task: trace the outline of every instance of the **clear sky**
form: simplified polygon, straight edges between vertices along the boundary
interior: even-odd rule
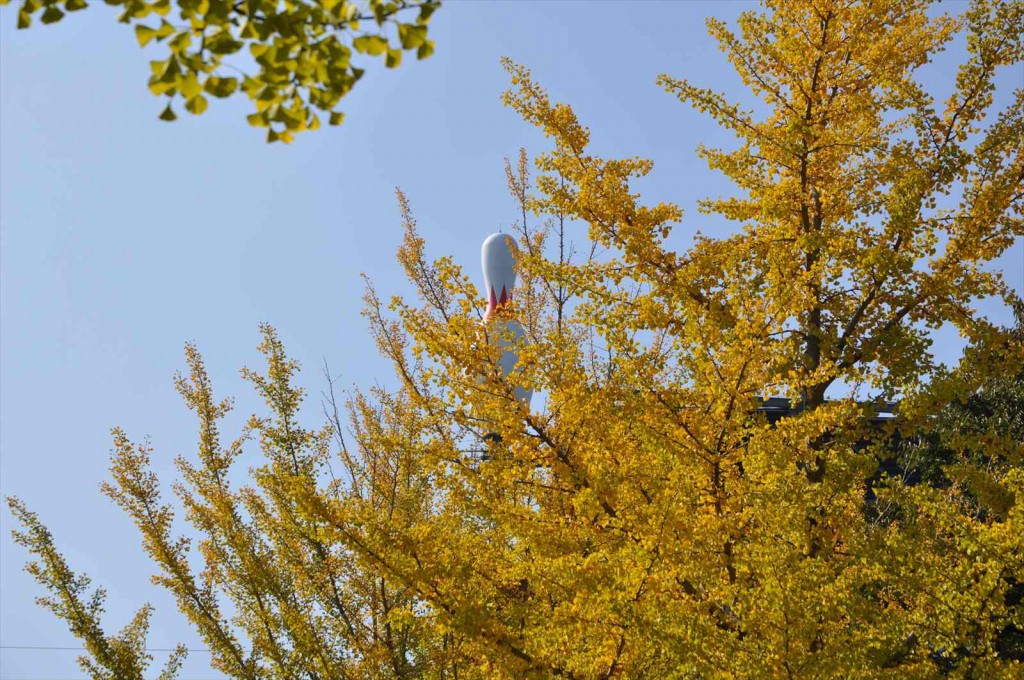
[[[97,491],[107,468],[111,426],[120,425],[135,439],[151,436],[155,469],[170,483],[175,454],[194,455],[194,420],[173,390],[172,375],[183,366],[182,343],[198,342],[218,393],[239,398],[223,434],[233,437],[244,416],[260,408],[237,374],[242,365],[258,366],[258,322],[274,323],[291,354],[303,362],[309,422],[318,423],[319,368],[325,359],[347,386],[391,381],[390,369],[377,357],[360,315],[361,271],[372,277],[384,295],[409,292],[393,255],[402,234],[393,189],[400,185],[409,197],[432,256],[451,255],[476,275],[482,238],[516,218],[505,187],[503,158],[547,148],[540,134],[499,103],[508,80],[498,61],[504,55],[526,64],[556,100],[570,102],[591,129],[597,154],[653,158],[655,173],[639,185],[648,200],[674,199],[687,211],[679,233],[722,234],[725,224],[696,214],[696,199],[730,192],[724,178],[710,174],[693,152],[697,143],[730,144],[717,128],[654,85],[658,73],[684,76],[748,102],[737,78],[705,33],[703,18],[712,14],[732,21],[748,2],[448,2],[432,19],[437,54],[423,63],[408,59],[398,71],[372,70],[345,101],[345,125],[301,135],[292,146],[270,145],[243,120],[249,102],[213,100],[207,113],[168,124],[156,119],[164,104],[145,88],[153,50],[140,51],[131,30],[115,22],[117,11],[100,3],[55,25],[15,31],[17,1],[0,15],[0,322],[0,494],[19,494],[46,521],[74,569],[85,572],[108,591],[108,629],[116,630],[147,600],[155,605],[150,647],[203,646],[164,592],[148,583],[153,570],[128,519]],[[26,554],[9,540],[10,518],[5,507],[0,515],[0,640],[3,646],[77,646],[66,627],[32,602],[41,591],[22,569]],[[0,680],[33,680],[79,677],[74,651],[2,649]],[[936,92],[948,92],[963,46],[959,45],[926,71]],[[1024,251],[1020,242],[999,263],[1017,290],[1024,288]],[[217,677],[201,652],[191,656],[181,677],[191,680]],[[953,361],[960,346],[954,335],[940,334],[935,354]],[[1004,104],[1024,73],[1005,73],[996,99]],[[1006,310],[984,307],[995,318],[1008,322]],[[166,656],[157,652],[154,673]]]

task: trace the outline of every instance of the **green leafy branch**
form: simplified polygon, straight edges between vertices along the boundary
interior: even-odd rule
[[[35,559],[27,564],[26,569],[49,594],[36,600],[67,623],[71,631],[83,644],[88,654],[78,658],[79,665],[93,680],[142,680],[153,658],[145,647],[152,607],[148,604],[139,609],[129,623],[116,635],[105,634],[100,621],[106,594],[101,587],[90,592],[91,581],[87,576],[74,573],[54,545],[52,535],[36,514],[32,512],[16,497],[7,497],[7,504],[22,528],[12,532],[16,543],[28,549]],[[172,653],[158,679],[173,680],[178,674],[187,653],[185,646],[179,644]]]
[[[167,45],[168,57],[150,62],[151,74],[148,85],[153,94],[168,98],[159,119],[176,121],[175,99],[183,100],[185,110],[197,116],[207,109],[210,97],[226,98],[243,91],[253,103],[256,110],[246,118],[252,126],[267,128],[267,141],[291,142],[296,133],[321,127],[320,111],[327,115],[329,125],[339,125],[345,118],[338,104],[366,71],[353,64],[353,53],[383,58],[387,68],[399,67],[404,51],[415,51],[418,60],[432,55],[435,43],[428,38],[428,23],[441,0],[173,0],[124,0],[103,0],[123,9],[118,21],[133,25],[138,43],[144,47],[153,42]],[[67,13],[86,9],[88,0],[23,0],[18,12],[18,28],[29,28],[36,14],[44,25],[59,22]],[[235,56],[252,63],[251,75],[224,59]],[[168,18],[175,7],[181,23],[172,23]],[[8,5],[12,0],[0,0],[0,5]]]

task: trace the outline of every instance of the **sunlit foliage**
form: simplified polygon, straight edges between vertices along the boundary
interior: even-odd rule
[[[482,299],[467,273],[449,258],[429,259],[406,198],[398,194],[406,231],[398,254],[417,295],[386,302],[368,285],[365,312],[379,350],[395,367],[399,387],[351,394],[347,427],[329,405],[329,426],[311,431],[300,426],[295,370],[271,328],[262,329],[267,371],[245,373],[270,408],[237,441],[222,443],[217,425],[231,404],[216,399],[195,347],[178,388],[200,420],[198,457],[180,460],[179,500],[198,535],[202,569],[196,573],[149,467],[148,451],[116,433],[110,494],[134,519],[160,575],[211,650],[215,667],[233,677],[926,677],[946,673],[975,677],[1019,677],[1022,669],[1005,633],[1024,627],[1018,584],[1024,579],[1021,441],[1002,425],[938,429],[936,423],[1024,367],[1019,331],[993,325],[971,307],[984,295],[1021,302],[989,264],[1024,233],[1024,88],[1005,111],[990,112],[996,70],[1023,62],[1024,2],[973,3],[961,17],[931,14],[928,2],[803,0],[772,3],[741,16],[738,33],[713,20],[709,30],[769,113],[759,116],[688,80],[663,75],[663,86],[737,135],[736,149],[700,148],[710,167],[734,180],[739,194],[700,205],[739,224],[731,237],[701,236],[683,253],[664,244],[683,213],[672,203],[644,204],[629,182],[653,169],[642,159],[603,160],[589,151],[590,133],[569,106],[552,102],[523,66],[506,63],[513,83],[504,100],[553,142],[531,167],[525,155],[506,169],[517,212],[522,284],[513,306],[529,337],[512,380],[537,390],[534,411],[526,410],[495,366],[499,349],[481,321]],[[914,73],[958,34],[966,34],[970,57],[958,70],[952,95],[940,102],[920,87]],[[928,483],[879,473],[880,464],[935,431],[947,459],[914,468]],[[962,362],[946,368],[929,354],[929,331],[950,324],[969,340]],[[772,426],[755,412],[758,396],[788,395],[801,408]],[[247,486],[231,485],[229,472],[250,439],[263,455]],[[898,419],[871,425],[871,400],[899,399]]]

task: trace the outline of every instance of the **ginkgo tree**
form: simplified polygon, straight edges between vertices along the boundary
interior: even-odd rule
[[[990,263],[1024,233],[1024,87],[1015,91],[1006,110],[991,111],[997,73],[1024,62],[1024,2],[974,2],[959,16],[938,14],[923,0],[786,0],[741,14],[737,31],[712,19],[708,28],[767,113],[758,115],[689,80],[663,75],[663,87],[737,136],[735,149],[699,148],[711,168],[734,180],[736,196],[703,201],[699,208],[738,224],[729,237],[700,236],[682,253],[665,246],[682,210],[670,203],[644,204],[630,183],[653,169],[646,159],[603,159],[589,152],[590,133],[569,105],[553,103],[524,67],[506,61],[513,85],[504,100],[552,141],[530,169],[524,155],[507,172],[517,206],[521,286],[509,308],[527,330],[517,369],[506,377],[495,367],[503,339],[482,322],[482,299],[466,274],[451,258],[429,259],[405,196],[399,195],[406,232],[398,255],[418,295],[386,301],[368,285],[365,312],[379,349],[395,366],[398,387],[350,395],[347,422],[329,399],[327,426],[305,429],[295,370],[272,328],[262,328],[266,371],[243,373],[269,405],[236,440],[222,441],[217,425],[231,404],[216,397],[199,354],[191,345],[178,389],[199,418],[198,455],[179,460],[178,499],[197,536],[199,571],[188,540],[173,532],[173,511],[149,465],[149,449],[116,430],[108,494],[136,521],[158,574],[211,651],[213,666],[231,677],[927,677],[948,672],[967,677],[1020,677],[1021,660],[1005,634],[1024,628],[1019,585],[1024,579],[1024,446],[1002,430],[972,426],[943,437],[942,483],[916,483],[922,474],[880,475],[897,443],[936,429],[937,420],[999,378],[1024,370],[1020,331],[995,325],[972,307],[983,296],[1021,302]],[[95,677],[141,677],[146,609],[118,636],[105,636],[86,580],[70,571],[43,525],[20,501],[11,500],[37,579],[52,593],[45,602],[84,641]],[[960,34],[969,50],[942,102],[920,86],[916,72]],[[962,361],[949,368],[930,355],[930,331],[948,324],[968,339]],[[242,451],[255,443],[264,457],[246,486],[232,485],[229,474]],[[756,409],[765,395],[787,395],[799,408],[772,425]],[[873,423],[874,400],[899,400],[898,418]],[[531,411],[514,397],[517,385],[543,393],[543,406]]]

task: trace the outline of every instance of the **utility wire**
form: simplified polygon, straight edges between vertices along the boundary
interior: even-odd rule
[[[0,645],[0,650],[59,650],[82,651],[88,651],[84,646],[75,647],[71,646],[41,646],[19,645]],[[143,648],[147,652],[171,652],[176,651],[176,648]],[[209,653],[210,649],[198,649],[186,648],[186,651],[198,653]]]

